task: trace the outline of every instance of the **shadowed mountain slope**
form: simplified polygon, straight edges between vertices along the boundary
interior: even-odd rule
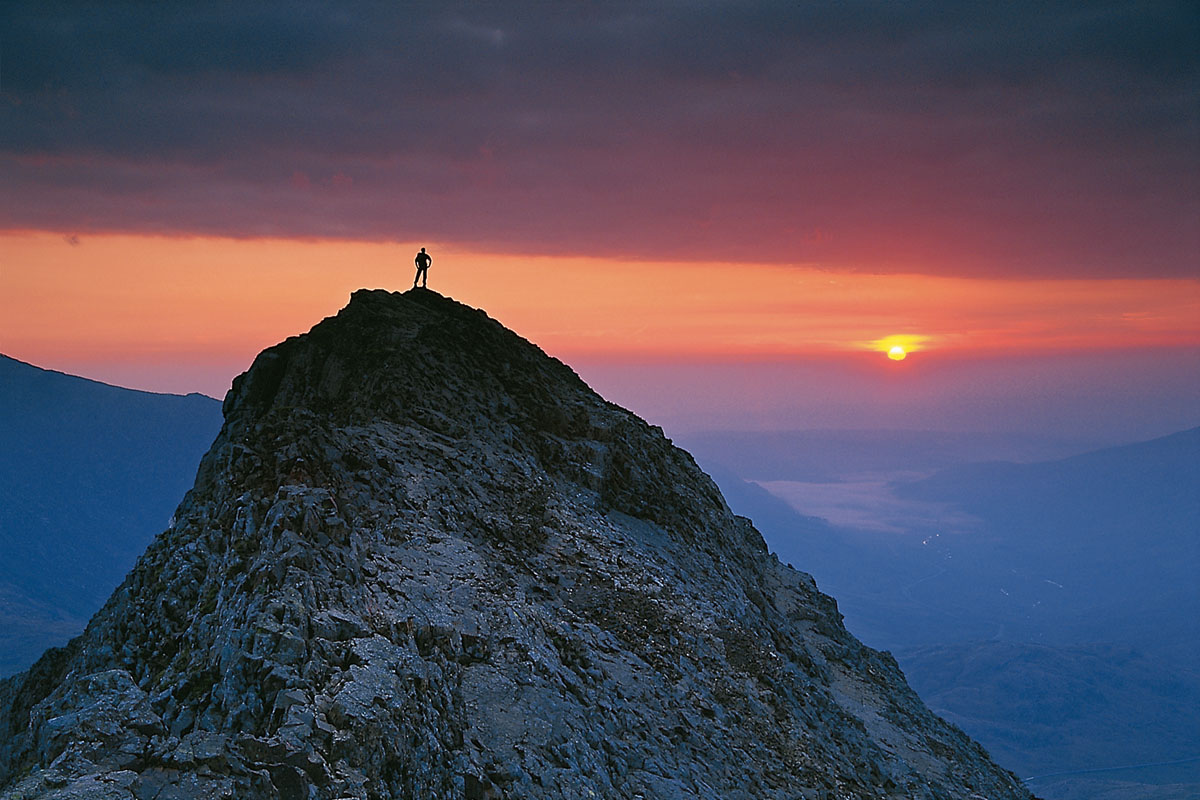
[[[134,391],[40,368],[0,355],[0,676],[28,667],[49,645],[65,643],[98,610],[156,534],[162,531],[195,476],[197,465],[221,426],[220,402],[201,395],[177,396]]]
[[[82,635],[0,686],[0,784],[14,797],[465,798],[1028,798],[1026,790],[962,733],[931,714],[909,688],[891,656],[867,649],[845,631],[835,605],[807,576],[779,563],[747,520],[730,513],[713,482],[659,430],[597,396],[568,369],[482,313],[422,289],[404,293],[357,291],[342,313],[261,354],[224,401],[225,424],[175,517]]]
[[[1200,708],[1200,672],[1174,668],[1128,647],[1109,645],[1054,647],[1006,642],[984,642],[920,648],[899,654],[913,685],[933,710],[987,742],[996,758],[1030,777],[1075,769],[1082,773],[1125,765],[1196,760],[1197,712]],[[1193,783],[1190,793],[1179,793],[1179,797],[1194,796],[1200,785]],[[1174,771],[1195,781],[1195,766],[1188,772]]]

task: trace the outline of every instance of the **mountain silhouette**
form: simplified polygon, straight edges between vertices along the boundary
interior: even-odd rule
[[[1029,798],[1028,791],[959,730],[932,715],[910,690],[891,656],[865,647],[845,631],[833,600],[770,554],[749,521],[731,513],[713,482],[656,428],[596,395],[569,369],[481,312],[425,290],[401,294],[363,290],[337,315],[261,354],[224,399],[224,425],[172,520],[80,637],[0,685],[0,784],[6,797],[471,798]]]

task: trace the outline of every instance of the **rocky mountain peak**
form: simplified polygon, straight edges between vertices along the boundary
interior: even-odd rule
[[[480,456],[513,457],[537,474],[540,470],[598,492],[610,508],[665,523],[677,517],[673,532],[694,536],[706,533],[699,507],[724,504],[716,487],[685,452],[671,446],[660,430],[600,398],[568,367],[479,311],[424,289],[398,294],[360,289],[338,315],[260,354],[249,371],[236,379],[225,401],[226,438],[250,438],[272,430],[275,438],[309,439],[309,426],[409,426],[438,441],[459,443]],[[760,536],[747,527],[756,549],[766,550]],[[642,494],[647,486],[656,487],[654,499]],[[727,537],[715,535],[710,543],[715,547]]]
[[[372,798],[1028,798],[1027,792],[962,733],[930,714],[908,687],[891,657],[865,648],[845,631],[834,603],[805,576],[771,557],[749,521],[731,514],[711,480],[657,429],[596,395],[572,371],[482,313],[427,290],[356,292],[341,313],[262,353],[225,398],[225,424],[169,528],[156,540],[81,637],[0,686],[0,785],[3,797]]]
[[[378,290],[358,290],[351,295],[349,305],[302,336],[293,337],[261,353],[249,371],[236,379],[224,407],[231,420],[285,406],[300,406],[350,419],[412,419],[450,435],[466,435],[450,421],[456,418],[460,425],[485,412],[503,423],[536,421],[522,416],[561,406],[557,393],[592,394],[572,371],[481,312],[428,290],[418,289],[399,294]],[[507,397],[512,405],[503,409],[479,406]]]

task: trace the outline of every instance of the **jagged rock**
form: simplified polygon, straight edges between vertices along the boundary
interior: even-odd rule
[[[747,519],[732,516],[712,481],[657,429],[594,394],[567,368],[481,313],[423,289],[400,294],[361,291],[339,315],[261,354],[225,398],[225,424],[169,529],[156,540],[81,637],[0,686],[0,784],[3,798],[707,798],[1028,798],[1028,792],[961,732],[933,716],[910,691],[891,656],[865,648],[845,631],[834,603],[807,576],[777,562]]]

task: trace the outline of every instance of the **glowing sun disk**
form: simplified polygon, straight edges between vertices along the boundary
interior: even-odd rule
[[[925,335],[905,334],[887,336],[871,341],[862,342],[860,346],[873,351],[883,353],[893,360],[901,360],[914,352],[925,349],[925,345],[931,341],[931,337]]]

